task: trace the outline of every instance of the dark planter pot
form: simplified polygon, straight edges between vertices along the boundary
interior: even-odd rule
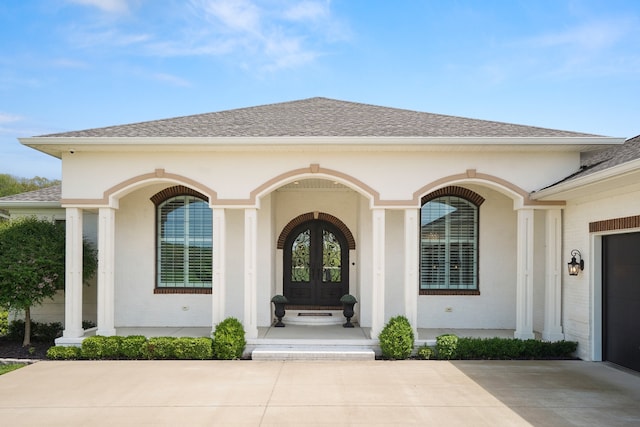
[[[343,314],[347,320],[345,324],[343,324],[344,329],[345,328],[352,328],[355,326],[351,323],[351,319],[354,315],[354,307],[355,303],[343,303]]]
[[[277,327],[285,327],[285,325],[282,321],[282,319],[285,315],[285,304],[287,303],[281,302],[274,302],[275,309],[274,313],[278,320],[277,321],[274,326]]]

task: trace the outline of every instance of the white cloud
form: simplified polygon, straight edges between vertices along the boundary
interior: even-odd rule
[[[284,12],[283,18],[294,21],[314,21],[329,17],[330,14],[328,2],[308,1],[303,1],[303,2],[294,4]]]
[[[255,34],[260,33],[261,22],[261,11],[255,4],[247,0],[198,0],[191,3],[206,13],[208,18],[212,18],[218,21],[231,30]]]
[[[235,59],[246,68],[256,68],[270,71],[301,66],[311,62],[322,55],[321,46],[339,39],[335,34],[339,25],[333,25],[329,3],[325,1],[313,1],[295,2],[291,1],[267,2],[256,0],[191,0],[190,4],[195,16],[190,22],[191,34],[197,34],[183,51],[219,54]]]
[[[140,45],[151,40],[153,35],[142,33],[128,33],[117,28],[99,29],[86,27],[84,28],[71,29],[68,36],[71,42],[77,46],[82,47],[87,47],[92,48],[96,46],[109,47],[127,47],[133,45]]]
[[[503,45],[504,49],[494,49],[489,55],[488,71],[492,66],[502,70],[504,79],[527,76],[537,80],[543,77],[575,78],[587,76],[600,76],[629,75],[637,72],[637,65],[640,60],[637,41],[640,37],[639,27],[635,18],[608,16],[581,22],[566,28],[544,32],[537,35],[507,42]]]
[[[0,123],[10,123],[22,120],[23,119],[21,116],[13,114],[0,112]]]
[[[65,29],[68,39],[77,47],[108,53],[112,47],[117,55],[120,51],[132,54],[165,57],[205,56],[222,58],[246,69],[274,71],[278,69],[303,66],[320,57],[330,44],[346,39],[339,34],[347,27],[332,16],[329,2],[325,0],[306,0],[302,2],[291,0],[191,0],[187,2],[180,0],[159,8],[152,2],[148,2],[134,14],[130,13],[128,19],[114,21],[110,18],[76,23]],[[68,0],[80,4],[93,6],[110,12],[130,11],[139,0]]]
[[[105,12],[114,13],[127,13],[129,10],[129,0],[68,0],[69,2],[81,5],[90,6],[96,7]]]
[[[552,47],[562,47],[562,46],[592,50],[606,49],[614,45],[626,35],[630,28],[630,23],[625,20],[621,21],[612,21],[598,21],[586,23],[580,25],[563,31],[552,32],[535,37],[530,40],[530,45],[533,47],[543,48]]]

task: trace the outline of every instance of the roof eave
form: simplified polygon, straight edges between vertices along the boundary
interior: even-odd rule
[[[13,201],[4,201],[0,200],[0,208],[8,210],[19,208],[61,208],[61,201],[19,201],[21,200]]]
[[[542,201],[563,199],[564,200],[574,197],[592,193],[596,188],[607,189],[607,184],[615,180],[637,175],[640,176],[640,159],[634,160],[577,178],[569,180],[533,193],[529,196],[533,199]],[[613,184],[615,188],[619,184]]]
[[[541,147],[562,147],[566,151],[582,151],[599,149],[624,144],[625,138],[599,137],[472,137],[369,136],[262,136],[248,137],[42,137],[20,138],[22,144],[61,159],[63,153],[86,149],[128,147],[138,147],[143,150],[147,147],[151,147],[155,150],[163,146],[167,147],[174,146],[185,147],[190,146],[215,148],[292,146],[307,147],[321,146],[354,147],[388,146],[393,147],[401,146],[430,147],[493,147],[500,149],[512,146],[536,148]]]

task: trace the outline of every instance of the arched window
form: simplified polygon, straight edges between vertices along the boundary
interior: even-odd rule
[[[424,198],[421,210],[420,233],[420,294],[478,294],[478,242],[479,206],[484,200],[479,195],[459,187],[447,187],[448,193],[441,190],[437,196]],[[466,197],[471,195],[478,197]]]
[[[210,289],[212,285],[212,212],[206,200],[195,192],[190,191],[191,194],[182,194],[169,197],[156,203],[157,231],[156,256],[157,268],[156,289]]]

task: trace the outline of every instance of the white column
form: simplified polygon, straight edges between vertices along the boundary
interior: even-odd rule
[[[524,339],[533,339],[533,270],[534,248],[534,213],[533,209],[521,209],[517,211],[517,278],[516,301],[516,329],[514,335],[515,338]]]
[[[385,314],[384,310],[385,304],[385,209],[372,209],[372,266],[373,270],[372,291],[372,313],[371,338],[376,339],[384,326]]]
[[[57,340],[56,343],[64,343],[65,339],[81,338],[84,332],[82,326],[82,303],[83,297],[82,293],[83,277],[83,213],[82,209],[76,208],[66,208],[66,230],[65,253],[65,327],[62,340]]]
[[[419,261],[419,243],[420,230],[418,222],[418,216],[419,209],[405,209],[404,230],[405,235],[404,242],[405,247],[404,254],[404,274],[405,282],[404,290],[405,312],[406,316],[413,328],[415,337],[417,337],[417,308],[419,285],[418,281]]]
[[[557,341],[564,340],[564,336],[561,321],[561,304],[562,300],[561,293],[562,261],[561,251],[562,229],[561,209],[551,209],[546,212],[546,260],[545,293],[544,322],[543,339],[547,341]]]
[[[97,312],[98,328],[96,332],[97,335],[112,336],[116,334],[115,325],[115,280],[114,276],[115,264],[115,209],[107,207],[99,208],[98,219],[98,279]]]
[[[215,330],[216,325],[225,319],[225,306],[226,274],[225,266],[226,254],[226,210],[218,208],[212,208],[212,215],[213,245],[212,270],[212,330]]]
[[[257,210],[253,208],[245,209],[244,246],[244,326],[247,338],[257,338],[258,333],[257,328],[257,307],[256,303],[257,283]]]

